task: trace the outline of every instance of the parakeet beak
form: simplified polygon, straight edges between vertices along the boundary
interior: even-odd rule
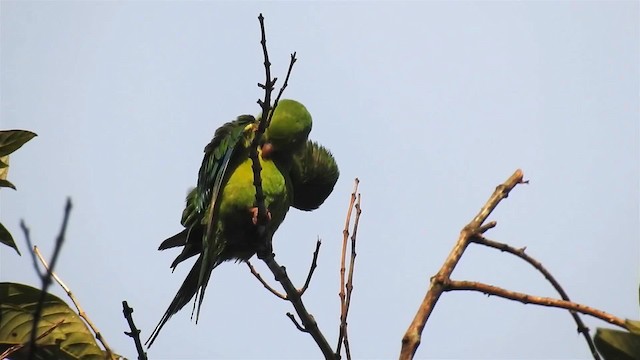
[[[263,144],[261,148],[261,155],[263,159],[269,159],[274,151],[274,147],[272,143],[268,142],[267,142]]]

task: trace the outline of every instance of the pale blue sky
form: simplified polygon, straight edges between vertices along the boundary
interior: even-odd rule
[[[132,2],[61,2],[1,1],[0,6],[0,128],[26,128],[40,135],[13,155],[9,177],[19,191],[3,190],[1,220],[13,233],[24,255],[28,252],[18,226],[21,217],[30,225],[35,242],[49,255],[60,224],[65,196],[72,196],[75,205],[58,271],[117,352],[136,358],[121,311],[121,301],[127,299],[145,339],[156,324],[191,265],[181,266],[173,275],[168,267],[176,253],[155,251],[160,241],[180,230],[179,220],[186,190],[195,183],[203,149],[218,126],[240,114],[257,113],[263,72],[257,15],[265,13],[273,71],[283,77],[291,51],[299,54],[286,95],[304,102],[314,117],[312,137],[331,149],[339,162],[342,177],[322,209],[309,214],[292,210],[275,239],[276,256],[299,285],[303,282],[317,235],[324,239],[318,268],[305,302],[329,340],[335,344],[338,328],[338,266],[341,232],[354,176],[360,177],[363,205],[349,334],[356,359],[397,358],[402,336],[435,273],[454,244],[458,234],[499,183],[520,167],[532,184],[518,187],[490,218],[499,224],[487,236],[526,249],[552,271],[574,300],[626,317],[638,317],[639,214],[639,117],[640,9],[638,1],[488,2]],[[264,290],[242,265],[228,263],[214,271],[198,326],[189,320],[189,311],[180,312],[169,322],[148,354],[152,359],[268,359],[321,358],[310,336],[297,331],[284,314],[293,308]],[[417,358],[556,359],[589,358],[588,349],[568,314],[472,293],[446,293],[426,326]],[[475,280],[537,295],[556,296],[544,279],[522,261],[489,249],[471,246],[453,275],[456,280]],[[39,285],[29,257],[1,248],[0,280]],[[591,329],[607,324],[585,317]]]

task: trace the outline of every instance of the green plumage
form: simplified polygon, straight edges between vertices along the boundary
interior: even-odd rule
[[[292,168],[290,174],[293,187],[293,199],[292,206],[300,210],[309,211],[317,209],[328,197],[332,191],[339,177],[339,170],[336,162],[330,151],[314,141],[308,141],[305,148],[295,154]]]
[[[151,345],[166,322],[195,296],[194,312],[197,304],[196,322],[212,270],[223,262],[230,260],[245,261],[254,255],[261,239],[255,226],[256,204],[252,164],[249,154],[249,148],[259,121],[250,115],[242,115],[234,121],[225,124],[216,130],[213,140],[205,147],[205,154],[198,176],[197,186],[188,193],[181,221],[184,230],[162,242],[160,250],[175,247],[182,247],[182,251],[171,264],[172,269],[186,259],[198,255],[197,259],[167,310],[147,342]],[[266,238],[270,239],[284,219],[290,205],[306,210],[315,209],[322,203],[333,189],[338,174],[334,159],[325,149],[306,141],[312,126],[311,116],[303,105],[293,100],[281,100],[263,137],[258,150],[261,167],[262,188],[270,218],[266,225]],[[315,191],[328,182],[316,172],[322,165],[303,164],[321,158],[323,164],[331,163],[335,170],[335,178],[329,187],[322,188],[318,196],[302,196],[303,191]],[[303,202],[297,207],[296,196]],[[327,153],[333,162],[325,161]],[[315,153],[323,153],[319,158]]]

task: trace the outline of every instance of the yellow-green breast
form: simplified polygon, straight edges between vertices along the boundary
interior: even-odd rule
[[[256,206],[255,191],[251,158],[247,158],[233,171],[227,183],[223,188],[219,212],[222,221],[230,217],[236,217],[240,214],[246,214],[247,218],[251,218],[250,209]],[[260,161],[262,169],[261,174],[263,192],[265,196],[265,204],[271,215],[271,219],[267,227],[269,233],[273,234],[282,221],[283,221],[290,204],[285,178],[278,169],[273,161],[269,159],[265,160],[260,156]]]

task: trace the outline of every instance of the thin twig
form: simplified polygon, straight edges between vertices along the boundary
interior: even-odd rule
[[[288,312],[287,311],[286,315],[293,323],[299,331],[306,333],[310,332],[309,331],[300,325],[295,318],[295,317],[292,313]]]
[[[273,253],[271,253],[262,259],[274,275],[276,280],[281,284],[287,295],[288,299],[292,304],[302,323],[302,327],[310,334],[322,352],[326,359],[338,359],[324,336],[319,329],[318,325],[313,316],[307,311],[298,291],[291,281],[286,272],[285,267],[278,264]]]
[[[285,81],[279,93],[273,106],[271,106],[271,97],[277,78],[271,79],[270,62],[266,42],[266,33],[264,23],[264,18],[261,13],[258,18],[259,19],[261,34],[261,44],[264,58],[265,76],[265,83],[257,85],[264,90],[264,98],[257,101],[261,108],[262,114],[249,149],[249,156],[252,161],[252,165],[254,184],[256,191],[256,206],[258,209],[257,221],[258,233],[261,238],[266,230],[266,224],[268,220],[267,210],[265,204],[265,198],[262,187],[261,170],[261,165],[258,158],[258,146],[263,135],[270,123],[281,95],[286,87],[294,64],[297,60],[295,56],[296,53],[291,54],[291,59]],[[265,238],[263,249],[259,249],[257,257],[261,258],[272,250],[271,238]]]
[[[147,355],[144,349],[139,335],[141,331],[137,328],[135,324],[132,316],[133,308],[129,307],[127,301],[122,301],[123,308],[123,312],[124,316],[128,323],[131,332],[124,332],[127,336],[131,337],[134,341],[138,355],[138,360],[147,360]]]
[[[273,294],[279,298],[283,300],[288,300],[287,296],[283,294],[282,294],[269,285],[262,277],[257,271],[251,263],[247,259],[246,263],[249,268],[252,275],[258,279],[263,286]]]
[[[284,91],[288,85],[288,81],[290,77],[290,75],[292,71],[293,66],[297,60],[296,56],[296,52],[295,52],[290,55],[290,61],[286,77],[284,82],[274,102],[273,107],[274,112]],[[269,117],[269,122],[268,120],[267,126],[270,122],[272,115],[273,117],[272,113]],[[275,85],[275,81],[274,79],[274,83]]]
[[[523,173],[519,168],[502,184],[497,187],[489,199],[476,216],[463,228],[455,245],[442,266],[436,275],[432,277],[430,286],[414,318],[403,337],[400,358],[402,360],[412,359],[421,341],[421,335],[425,325],[434,307],[444,290],[442,283],[450,278],[450,276],[469,243],[471,237],[477,234],[484,222],[499,203],[508,196],[509,192],[517,185],[523,183]]]
[[[360,216],[362,212],[361,205],[361,194],[358,193],[356,204],[355,203],[356,214],[354,222],[353,231],[351,237],[351,259],[350,261],[348,279],[346,285],[346,304],[345,308],[344,335],[344,343],[347,360],[351,360],[351,355],[348,337],[347,326],[347,321],[348,313],[350,308],[352,292],[353,292],[353,277],[356,255],[356,245],[357,233]]]
[[[67,295],[75,306],[79,316],[84,320],[91,329],[95,335],[96,339],[101,342],[110,359],[114,359],[113,353],[111,349],[104,338],[101,333],[94,324],[80,305],[77,299],[69,288],[56,273],[51,270],[46,261],[41,254],[37,246],[34,246],[33,249],[34,254],[36,255],[41,263],[48,272],[53,279],[63,288]]]
[[[298,290],[299,295],[301,296],[305,293],[309,286],[314,272],[317,267],[317,261],[322,240],[318,239],[316,245],[311,264],[307,277],[304,284],[302,288]],[[284,300],[288,300],[287,296],[279,292],[267,283],[251,263],[247,259],[246,263],[249,268],[251,273],[266,289],[279,298]]]
[[[26,345],[25,343],[20,343],[22,344],[17,344],[12,346],[7,349],[1,354],[0,355],[0,359],[5,359],[9,358],[10,355],[18,351]],[[59,326],[64,323],[65,319],[62,319],[55,323],[48,329],[41,334],[36,338],[36,342],[41,339],[49,335],[54,330]]]
[[[33,249],[34,247],[30,237],[30,230],[26,225],[23,219],[20,222],[20,226],[22,230],[25,237],[25,240],[29,249]],[[41,280],[46,274],[41,271],[39,265],[37,258],[33,252],[29,252],[32,259],[33,265],[34,268],[36,273]]]
[[[313,275],[315,270],[317,267],[317,261],[321,244],[321,240],[319,238],[316,243],[316,247],[313,256],[310,268],[306,279],[304,284],[302,288],[298,290],[298,291],[301,297],[304,293],[305,293],[309,286]]]
[[[265,84],[258,83],[259,87],[265,90],[264,100],[258,100],[258,104],[261,106],[262,112],[258,127],[255,133],[249,149],[249,156],[252,161],[252,165],[254,184],[256,191],[256,205],[258,209],[257,221],[258,233],[260,237],[264,237],[268,220],[267,210],[265,204],[265,198],[262,187],[261,171],[262,169],[258,157],[258,146],[262,137],[269,123],[271,114],[271,95],[277,79],[271,79],[270,64],[266,42],[266,34],[263,15],[259,13],[259,19],[261,34],[261,43],[264,57],[265,79]],[[264,248],[258,252],[258,257],[261,258],[263,253],[272,251],[270,240],[265,238]]]
[[[552,274],[538,261],[526,253],[524,248],[517,249],[507,244],[488,239],[480,235],[476,235],[471,238],[471,242],[476,243],[500,250],[517,256],[527,262],[539,271],[551,284],[564,301],[571,301],[568,295]],[[583,335],[591,351],[594,360],[599,360],[600,356],[597,351],[594,343],[589,334],[589,329],[584,323],[576,311],[570,310],[569,312],[573,318],[577,326],[577,331]]]
[[[50,263],[50,270],[43,274],[38,271],[38,275],[41,277],[42,285],[40,296],[34,313],[29,345],[28,358],[30,360],[34,359],[35,353],[35,345],[37,326],[41,318],[45,299],[47,294],[47,290],[51,283],[51,276],[57,262],[58,258],[64,239],[70,213],[72,206],[71,199],[67,197],[67,201],[65,206],[64,215],[60,231],[56,239],[53,254]],[[27,240],[28,244],[32,244],[30,237],[29,230],[23,221],[21,221],[21,227]]]
[[[533,296],[528,294],[508,290],[479,282],[467,281],[446,280],[441,283],[444,291],[472,291],[481,292],[488,295],[493,295],[512,300],[518,301],[524,304],[534,304],[542,306],[560,308],[578,312],[587,315],[594,317],[611,324],[625,329],[630,330],[624,319],[619,318],[613,315],[595,308],[569,301],[545,297]]]
[[[343,230],[343,238],[341,255],[340,276],[340,289],[339,294],[341,310],[340,313],[340,320],[339,335],[335,354],[340,355],[346,328],[346,316],[347,312],[346,307],[346,293],[345,295],[346,285],[345,275],[346,269],[346,259],[347,247],[349,236],[349,226],[351,222],[351,217],[356,199],[356,195],[359,183],[359,179],[355,178],[354,183],[354,187],[350,197],[349,205],[345,221],[345,226]]]

